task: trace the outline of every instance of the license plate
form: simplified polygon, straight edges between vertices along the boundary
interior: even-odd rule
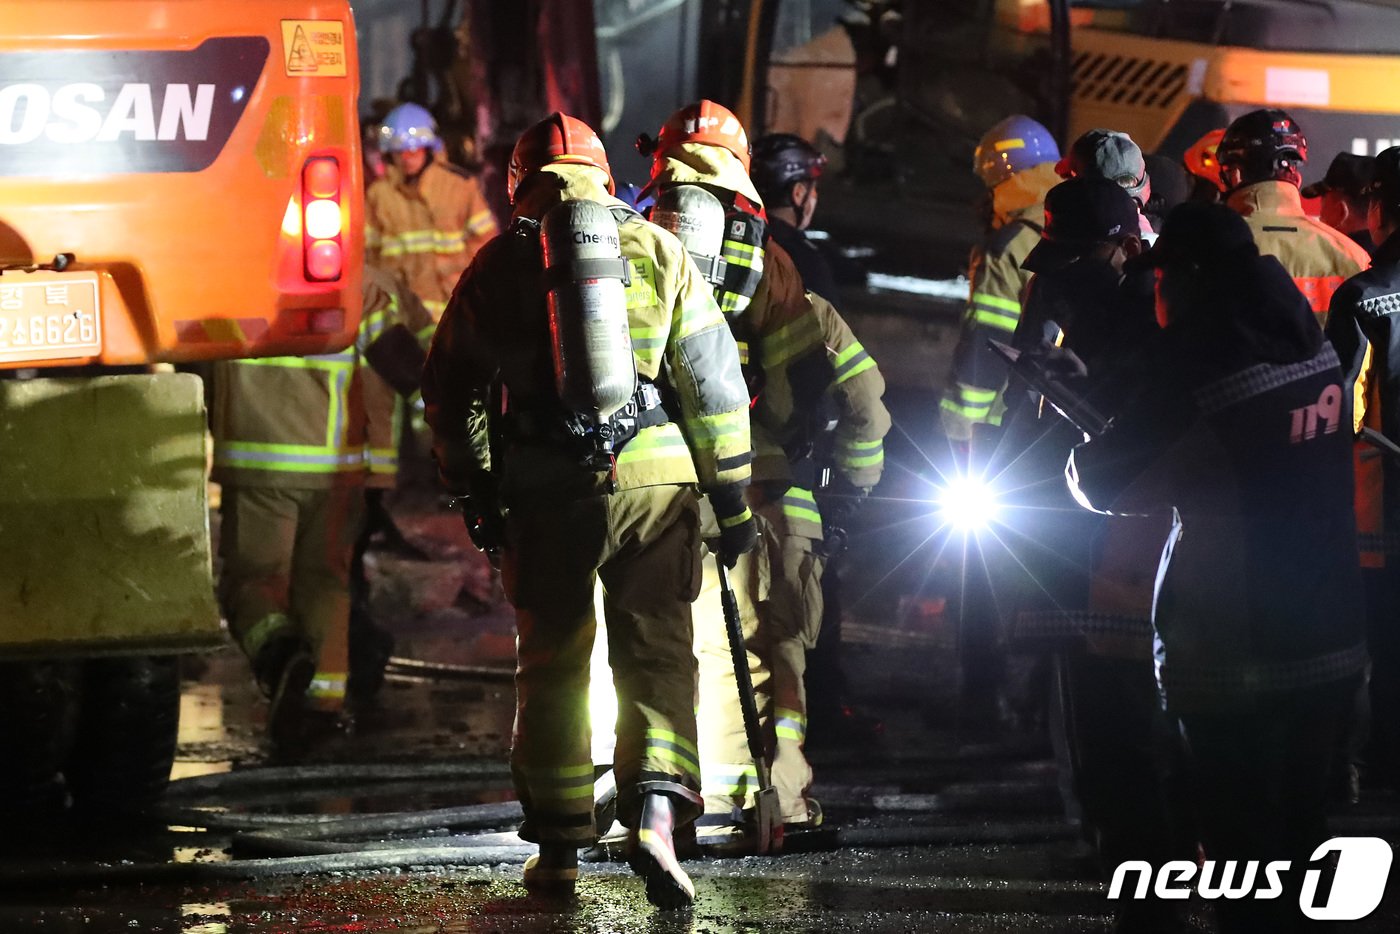
[[[49,360],[97,356],[101,351],[101,319],[99,305],[99,283],[96,273],[12,272],[0,276],[0,363]]]

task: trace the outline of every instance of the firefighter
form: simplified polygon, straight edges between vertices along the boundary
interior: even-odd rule
[[[1245,114],[1231,123],[1218,145],[1217,156],[1227,205],[1245,218],[1261,253],[1277,257],[1309,302],[1321,326],[1324,322],[1332,293],[1346,279],[1370,265],[1366,251],[1347,236],[1304,214],[1300,198],[1301,166],[1307,162],[1307,142],[1301,128],[1284,110],[1260,110]]]
[[[772,133],[754,140],[752,150],[752,181],[764,204],[769,222],[767,233],[791,257],[805,288],[831,302],[839,298],[830,265],[805,233],[811,222],[819,199],[819,185],[827,160],[815,147],[798,135],[787,133]]]
[[[820,806],[807,794],[813,775],[803,750],[807,725],[801,656],[811,600],[802,595],[814,579],[809,548],[796,548],[785,557],[782,546],[784,503],[810,516],[816,511],[810,497],[787,492],[792,480],[786,450],[808,446],[821,403],[837,375],[823,341],[823,326],[790,256],[766,235],[765,207],[750,177],[750,151],[745,130],[730,110],[704,99],[680,109],[667,120],[655,141],[639,141],[653,159],[648,190],[656,193],[655,219],[693,198],[713,197],[723,213],[721,256],[724,269],[706,260],[720,305],[739,344],[754,402],[755,484],[749,489],[764,545],[733,574],[767,750],[773,750],[772,776],[783,822],[796,828],[820,823]],[[756,778],[743,725],[730,653],[724,633],[716,579],[708,574],[697,608],[696,634],[703,716],[700,727],[707,823],[742,829],[753,809]],[[881,430],[847,440],[863,457],[882,457]],[[856,343],[847,348],[846,374],[867,359]],[[784,572],[787,564],[796,570],[807,564],[796,577]],[[707,539],[717,530],[706,521]]]
[[[577,850],[596,840],[587,700],[589,659],[596,626],[593,605],[595,579],[602,581],[610,659],[619,707],[615,761],[619,821],[629,829],[631,866],[646,879],[648,898],[662,908],[689,905],[695,890],[674,855],[673,834],[703,812],[695,723],[696,673],[689,608],[701,581],[697,481],[717,517],[719,553],[731,564],[754,544],[757,532],[743,495],[752,460],[745,391],[735,344],[707,284],[674,237],[646,221],[613,196],[614,185],[602,145],[590,127],[574,118],[556,113],[525,132],[515,146],[507,182],[515,213],[510,232],[489,242],[463,277],[433,339],[422,382],[441,478],[450,491],[470,497],[474,537],[483,550],[499,551],[506,591],[518,613],[517,712],[511,758],[515,787],[526,814],[520,835],[541,845],[524,869],[527,888],[571,892],[577,875]],[[620,390],[627,398],[616,414],[584,413],[585,399]],[[583,329],[592,320],[617,322],[625,331],[593,335]]]
[[[770,236],[792,257],[821,322],[823,338],[844,406],[829,426],[840,440],[835,464],[815,462],[815,449],[792,466],[793,484],[762,513],[772,521],[780,502],[782,517],[784,574],[804,597],[803,638],[807,648],[802,696],[812,738],[832,739],[837,734],[868,739],[880,730],[879,722],[855,715],[844,702],[845,678],[840,666],[840,621],[839,581],[829,566],[845,546],[845,526],[857,505],[877,483],[883,468],[883,438],[891,422],[881,400],[885,385],[875,363],[831,304],[838,297],[830,266],[805,234],[815,210],[825,157],[803,138],[792,134],[776,133],[759,138],[753,144],[752,179],[768,213]],[[812,480],[820,484],[823,476],[830,478],[818,498]],[[779,733],[779,743],[793,738]]]
[[[1182,158],[1182,164],[1193,180],[1193,187],[1188,200],[1215,203],[1223,200],[1224,188],[1217,156],[1219,143],[1225,132],[1225,128],[1219,128],[1207,132],[1186,150]]]
[[[1325,817],[1328,767],[1366,657],[1352,499],[1351,442],[1337,357],[1315,323],[1311,308],[1275,257],[1261,255],[1244,220],[1224,206],[1188,203],[1173,211],[1148,259],[1158,270],[1156,312],[1164,331],[1156,360],[1141,370],[1139,392],[1101,436],[1075,449],[1068,468],[1073,490],[1095,509],[1170,517],[1173,525],[1163,548],[1153,607],[1158,684],[1169,715],[1181,732],[1192,766],[1207,860],[1288,860],[1283,897],[1216,902],[1221,931],[1293,931],[1306,923],[1298,908],[1298,885],[1314,849],[1328,838]]]
[[[1357,155],[1344,152],[1336,155],[1322,180],[1301,189],[1303,198],[1321,198],[1319,220],[1351,238],[1371,256],[1376,248],[1369,231],[1368,218],[1368,196],[1365,191],[1370,185],[1374,171],[1375,157]]]
[[[370,591],[363,558],[375,538],[381,536],[385,547],[405,557],[423,560],[427,556],[403,537],[385,503],[387,493],[395,488],[399,469],[399,441],[402,431],[402,400],[416,393],[425,354],[416,335],[433,326],[432,316],[400,278],[374,266],[366,266],[366,276],[383,298],[376,307],[366,306],[360,324],[360,343],[368,348],[360,370],[366,418],[364,516],[355,545],[351,570],[352,607],[350,616],[348,689],[353,697],[363,698],[372,695],[382,682],[382,674],[393,647],[393,638],[369,616]]]
[[[342,715],[346,693],[352,552],[363,514],[367,417],[364,399],[364,360],[385,333],[374,328],[395,301],[380,275],[365,277],[363,322],[356,343],[342,353],[225,361],[215,364],[211,427],[214,439],[213,480],[222,485],[220,596],[232,634],[250,660],[260,689],[270,698],[269,730],[275,744],[286,751],[301,737],[307,710],[331,717]]]
[[[1346,282],[1333,296],[1326,331],[1341,360],[1355,397],[1350,411],[1356,428],[1369,427],[1395,440],[1400,434],[1400,335],[1390,311],[1400,282],[1400,147],[1391,147],[1374,157],[1373,178],[1365,193],[1368,225],[1377,246],[1373,267]],[[1400,787],[1400,632],[1394,623],[1400,604],[1400,536],[1400,463],[1363,444],[1357,456],[1357,515],[1360,532],[1362,573],[1367,599],[1367,622],[1372,666],[1370,683],[1371,735],[1367,756],[1369,780],[1380,786]]]
[[[383,177],[371,183],[366,192],[366,260],[401,275],[436,320],[441,316],[452,290],[474,254],[499,230],[476,179],[444,159],[435,121],[423,106],[406,102],[389,111],[379,129],[378,144],[389,164]]]
[[[1049,130],[1031,118],[1015,114],[987,130],[975,150],[973,167],[989,192],[991,213],[987,234],[970,257],[971,292],[940,410],[943,429],[964,471],[971,473],[994,472],[987,466],[999,440],[1008,370],[987,344],[988,340],[1009,341],[1020,322],[1022,293],[1032,274],[1020,265],[1039,240],[1044,223],[1043,202],[1047,192],[1061,181],[1055,169],[1061,154]],[[992,544],[972,556],[964,581],[960,613],[959,653],[962,675],[960,712],[966,723],[997,729],[1010,718],[1002,686],[1004,662],[1000,649],[1001,625],[991,581],[1014,572],[1015,561]]]

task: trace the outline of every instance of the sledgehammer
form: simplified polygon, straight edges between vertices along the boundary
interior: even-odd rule
[[[781,851],[783,839],[783,824],[777,791],[772,785],[761,737],[759,719],[737,601],[728,576],[728,570],[720,555],[715,554],[722,607],[735,674],[748,747],[755,766],[759,789],[755,796],[756,854],[763,855]]]

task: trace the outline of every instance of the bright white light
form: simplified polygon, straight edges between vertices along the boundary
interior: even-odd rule
[[[331,199],[313,200],[306,208],[306,228],[308,235],[315,239],[332,239],[341,232],[341,214],[339,205]]]
[[[998,506],[994,492],[989,484],[982,478],[966,476],[952,478],[940,493],[939,500],[943,518],[948,524],[965,531],[972,531],[987,527],[996,517]]]
[[[589,708],[592,732],[592,761],[596,763],[611,764],[614,758],[615,726],[618,715],[618,704],[609,663],[601,584],[595,587],[595,609],[598,625],[590,661]]]

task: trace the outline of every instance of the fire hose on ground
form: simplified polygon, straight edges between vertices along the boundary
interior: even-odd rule
[[[141,863],[121,860],[0,866],[0,888],[98,884],[231,882],[315,874],[455,866],[492,866],[521,863],[537,849],[506,830],[521,819],[520,805],[513,801],[456,807],[356,815],[300,815],[239,813],[223,809],[239,796],[273,790],[284,793],[310,788],[326,791],[410,782],[456,782],[464,790],[498,789],[509,776],[508,767],[495,761],[405,765],[331,765],[253,768],[172,781],[164,800],[145,816],[166,826],[232,832],[231,861]],[[965,826],[826,827],[788,836],[785,852],[794,853],[840,849],[1052,841],[1072,838],[1076,831],[1059,820]],[[621,845],[605,843],[582,855],[586,862],[621,860]],[[749,855],[753,848],[740,843],[699,848],[705,856]],[[907,814],[917,812],[918,801],[893,808]]]
[[[510,774],[504,763],[478,761],[408,765],[331,765],[254,768],[172,781],[164,801],[145,816],[163,825],[233,833],[230,861],[144,863],[123,861],[0,865],[0,889],[117,884],[189,884],[244,881],[317,874],[520,864],[537,849],[506,829],[521,819],[520,805],[513,801],[454,807],[352,815],[300,815],[240,813],[223,810],[240,795],[259,792],[383,787],[406,782],[454,782],[459,790],[498,791]],[[1000,845],[1071,841],[1079,835],[1076,827],[1057,819],[1029,819],[1021,821],[828,826],[786,835],[784,854],[921,846]],[[879,814],[909,816],[954,811],[989,795],[1004,799],[1039,785],[1032,774],[966,793],[951,784],[943,794],[908,794],[887,786],[831,786],[826,790],[848,803]],[[728,843],[696,847],[702,857],[752,855],[753,843],[733,836]],[[582,855],[586,863],[622,860],[621,842],[606,842]],[[939,763],[929,762],[928,773],[944,772]]]

